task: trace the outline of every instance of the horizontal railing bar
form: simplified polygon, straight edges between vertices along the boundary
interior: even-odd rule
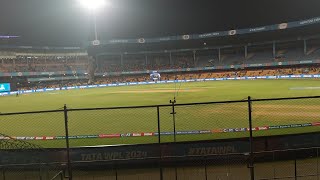
[[[160,104],[162,105],[157,105],[139,106],[124,106],[114,107],[96,108],[82,108],[72,109],[68,109],[68,111],[83,111],[100,110],[107,110],[124,109],[134,109],[147,108],[164,107],[170,107],[173,105],[171,104]],[[215,104],[233,103],[246,102],[248,101],[246,100],[237,100],[233,101],[226,101],[208,102],[193,103],[175,104],[175,106],[180,106],[197,105]]]
[[[306,99],[316,99],[320,98],[320,96],[304,96],[300,97],[292,97],[278,98],[274,98],[258,99],[253,99],[250,101],[270,101],[285,100],[291,100]]]
[[[262,178],[258,180],[271,180],[286,179],[291,179],[297,177],[312,177],[319,176],[320,174],[310,174],[308,175],[304,175],[290,176],[277,177],[269,178]]]
[[[310,150],[319,150],[320,148],[320,147],[307,147],[305,148],[299,148],[291,149],[293,148],[289,149],[277,150],[264,151],[254,152],[254,154],[258,154],[269,153],[282,152],[295,151]]]
[[[64,112],[64,110],[45,110],[43,111],[35,111],[21,112],[17,112],[5,113],[1,113],[0,111],[0,116],[4,116],[15,115],[32,114],[36,114],[49,113]]]
[[[82,111],[101,110],[106,110],[125,109],[137,109],[146,108],[165,107],[169,107],[173,105],[171,104],[161,104],[160,105],[156,105],[136,106],[129,106],[109,107],[89,108],[71,108],[66,110],[71,111]],[[245,99],[243,100],[239,100],[221,101],[205,102],[193,103],[189,103],[175,104],[175,106],[187,106],[198,105],[217,104],[237,103],[249,102]],[[250,101],[254,102],[261,101],[270,101],[285,100],[289,100],[308,99],[315,99],[319,98],[320,100],[320,96],[305,96],[303,97],[296,97],[276,98],[257,99],[253,99]],[[63,112],[62,108],[61,110],[52,110],[38,111],[20,112],[0,113],[0,117],[2,115],[10,115],[29,114],[49,113],[59,112]]]

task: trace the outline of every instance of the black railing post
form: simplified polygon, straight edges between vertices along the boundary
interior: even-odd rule
[[[274,166],[273,167],[273,177],[275,180],[276,176],[276,170]],[[273,151],[273,158],[272,163],[276,162],[275,161],[275,151]]]
[[[6,180],[5,168],[2,169],[2,174],[3,180]]]
[[[159,162],[158,162],[160,167],[159,169],[160,173],[159,171],[160,175],[160,180],[163,180],[163,176],[162,161],[162,156],[161,141],[161,136],[160,131],[161,133],[160,120],[160,110],[158,105],[157,107],[157,115],[158,131],[158,136],[159,152]]]
[[[42,173],[41,162],[39,165],[39,180],[40,180],[44,179],[42,177]]]
[[[254,180],[255,179],[254,174],[254,164],[253,166],[254,155],[253,150],[254,152],[253,141],[253,135],[252,128],[253,130],[252,121],[252,103],[251,98],[252,97],[248,96],[248,104],[249,126],[250,138],[249,136],[250,147],[250,151],[249,164],[251,180]]]
[[[176,142],[176,123],[175,114],[176,116],[175,107],[176,100],[174,97],[174,100],[170,100],[170,102],[172,105],[172,113],[169,114],[172,114],[173,118],[173,123],[174,143]],[[178,178],[177,166],[176,168],[175,166],[175,180],[179,179]]]
[[[69,140],[68,123],[68,112],[67,107],[68,106],[64,105],[64,112],[65,128],[66,144],[67,156],[67,160],[68,176],[69,180],[72,180],[72,169],[71,165],[70,152]]]
[[[319,180],[319,148],[317,148],[317,180]]]
[[[205,160],[204,163],[205,161],[205,180],[208,180],[207,167],[207,156],[204,156]]]
[[[115,180],[118,180],[118,169],[116,164],[115,167]]]
[[[158,130],[158,142],[160,145],[161,141],[160,132],[161,132],[160,123],[160,110],[158,105],[157,108],[157,120],[158,128],[157,126]]]
[[[64,178],[63,173],[61,173],[60,176],[60,180],[63,180]]]
[[[295,180],[297,180],[297,153],[295,149],[294,151],[295,155],[293,156],[295,156],[294,163],[294,168]]]
[[[174,99],[175,100],[170,100],[170,102],[172,105],[172,113],[171,113],[173,117],[173,123],[174,137],[174,142],[176,142],[176,122],[175,117],[176,113],[175,110],[175,106],[176,100]]]

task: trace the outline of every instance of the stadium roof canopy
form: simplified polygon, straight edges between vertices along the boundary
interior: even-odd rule
[[[270,0],[266,1],[246,0],[237,1],[233,0],[203,0],[199,1],[189,0],[109,0],[112,4],[112,8],[100,10],[97,16],[97,22],[99,35],[99,39],[103,40],[118,39],[129,39],[172,36],[190,34],[199,34],[212,32],[263,26],[277,24],[285,22],[298,21],[315,17],[320,17],[319,4],[319,0],[306,0],[302,1],[282,0]],[[14,35],[21,36],[20,38],[11,40],[7,39],[1,41],[0,44],[40,46],[79,46],[86,42],[93,39],[93,20],[89,13],[85,12],[77,3],[76,0],[64,1],[66,0],[30,0],[26,1],[16,0],[3,0],[0,9],[0,21],[1,25],[0,30],[0,35]]]

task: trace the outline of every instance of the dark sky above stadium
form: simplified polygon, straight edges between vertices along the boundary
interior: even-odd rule
[[[100,39],[134,38],[145,37],[154,37],[171,35],[212,32],[220,30],[225,30],[275,24],[283,22],[299,20],[320,16],[320,0],[110,0],[114,7],[100,10],[98,14],[98,28]],[[93,38],[93,20],[89,12],[79,6],[76,0],[0,0],[0,34],[5,35],[19,35],[22,37],[17,41],[6,41],[10,44],[61,46],[73,46],[78,45]]]

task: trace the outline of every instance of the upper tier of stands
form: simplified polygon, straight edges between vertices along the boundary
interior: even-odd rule
[[[279,47],[279,50],[275,51],[275,55],[273,55],[271,46],[261,48],[257,47],[248,50],[246,57],[243,49],[237,48],[224,49],[220,51],[220,59],[218,50],[209,50],[197,51],[194,56],[192,52],[189,52],[177,54],[172,53],[170,57],[169,53],[165,54],[149,55],[127,55],[122,56],[122,64],[121,61],[121,56],[103,56],[98,59],[98,67],[97,72],[110,72],[131,71],[150,70],[173,69],[185,68],[202,67],[206,67],[226,65],[249,64],[269,63],[274,62],[294,61],[310,59],[318,59],[320,56],[320,47],[313,47],[304,52],[303,48],[285,48]]]
[[[0,72],[50,72],[65,71],[86,70],[88,63],[87,57],[83,56],[65,56],[59,57],[61,56],[39,57],[31,57],[21,56],[21,57],[1,59],[0,62]]]
[[[99,56],[94,63],[95,71],[100,73],[151,70],[175,69],[184,68],[203,67],[224,65],[253,64],[290,61],[312,59],[316,59],[320,57],[320,40],[312,40],[308,46],[304,46],[300,41],[278,44],[274,47],[272,44],[252,46],[248,46],[245,52],[245,46],[239,47],[229,47],[218,49],[192,51],[165,53],[132,54],[106,55]],[[67,71],[88,70],[89,59],[86,53],[81,55],[77,54],[61,55],[61,53],[56,55],[53,53],[47,56],[46,54],[36,55],[20,53],[13,55],[12,53],[3,51],[0,50],[0,72],[46,72]]]

